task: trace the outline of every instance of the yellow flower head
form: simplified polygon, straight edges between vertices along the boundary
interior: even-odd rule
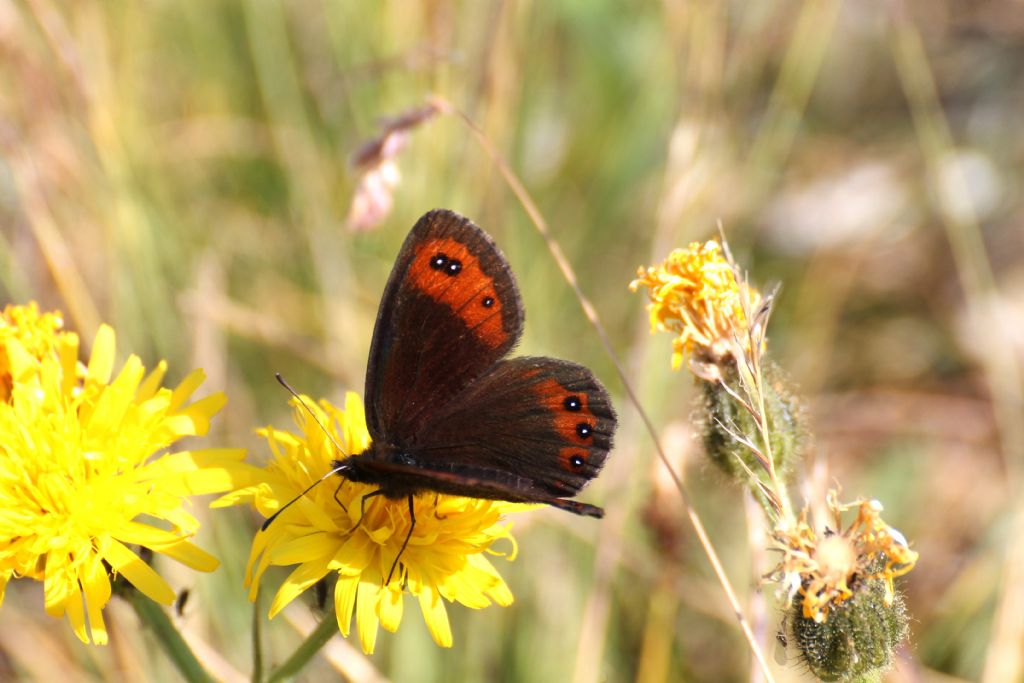
[[[63,318],[59,312],[49,312],[41,314],[36,303],[31,301],[27,306],[7,305],[0,315],[0,401],[9,401],[13,383],[10,354],[23,352],[37,361],[57,353],[58,346],[66,342],[74,335],[60,331],[63,327]]]
[[[781,525],[773,531],[773,540],[783,556],[772,576],[781,582],[790,600],[798,593],[802,596],[803,617],[822,624],[827,620],[830,609],[853,597],[855,591],[866,582],[879,579],[885,582],[885,604],[890,607],[894,598],[893,579],[912,571],[919,554],[910,549],[901,533],[884,522],[879,515],[883,506],[876,500],[845,504],[838,502],[836,491],[830,491],[826,502],[833,515],[834,529],[842,529],[842,513],[855,508],[858,516],[845,530],[828,533],[819,539],[807,521],[807,511],[803,512],[795,525]]]
[[[648,307],[652,331],[668,331],[678,336],[673,341],[672,368],[679,369],[685,356],[715,363],[729,355],[736,339],[745,340],[748,323],[744,310],[743,293],[731,265],[724,256],[720,245],[713,240],[703,244],[691,243],[687,249],[675,249],[661,265],[638,269],[638,277],[629,284],[632,292],[646,286],[651,303]],[[752,287],[749,291],[749,310],[756,310],[761,299],[760,294]]]
[[[293,499],[299,499],[254,538],[246,578],[253,600],[263,573],[272,565],[298,565],[277,592],[268,616],[273,617],[301,593],[328,575],[333,575],[336,619],[342,635],[348,636],[354,611],[363,652],[373,653],[379,625],[394,633],[402,620],[405,590],[417,600],[433,640],[443,648],[453,645],[444,599],[473,608],[512,604],[513,595],[486,555],[502,555],[491,547],[499,539],[510,541],[509,559],[513,559],[516,547],[508,525],[501,523],[503,514],[536,506],[429,493],[414,497],[415,527],[390,582],[384,585],[411,526],[408,501],[376,496],[362,500],[377,487],[332,477],[302,495],[304,491],[328,472],[339,455],[317,422],[294,401],[300,435],[265,427],[259,433],[267,439],[274,456],[260,484],[223,496],[215,505],[252,504],[262,515],[269,516]],[[302,398],[347,453],[362,453],[370,443],[362,402],[356,394],[349,393],[343,410],[323,399],[318,406]]]
[[[103,644],[108,641],[102,611],[112,595],[111,574],[119,575],[152,600],[170,605],[175,591],[129,546],[141,546],[199,570],[211,571],[218,561],[189,542],[199,522],[182,508],[187,495],[228,490],[237,484],[232,476],[245,452],[238,450],[204,450],[155,455],[183,436],[205,434],[212,416],[226,403],[221,393],[187,403],[204,378],[201,371],[192,372],[175,390],[160,387],[167,365],[162,363],[146,377],[139,358],[132,356],[112,380],[116,339],[111,328],[103,326],[97,334],[87,367],[77,363],[78,336],[67,333],[49,337],[59,328],[58,317],[25,315],[31,326],[20,334],[7,331],[4,345],[11,382],[8,401],[0,401],[0,601],[11,578],[27,578],[43,581],[46,612],[55,617],[66,616],[79,640]],[[5,317],[9,326],[18,316]]]

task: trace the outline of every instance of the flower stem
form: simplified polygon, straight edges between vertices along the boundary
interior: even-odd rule
[[[125,597],[131,604],[139,618],[152,632],[164,651],[174,664],[185,680],[191,683],[213,683],[213,679],[200,663],[180,633],[169,618],[165,609],[160,605],[136,590],[126,592]]]
[[[288,679],[298,674],[317,653],[338,631],[337,621],[329,614],[289,658],[267,677],[267,683],[274,683]]]
[[[263,616],[260,605],[259,594],[258,594],[253,602],[251,639],[253,651],[253,668],[251,677],[252,683],[261,683],[263,679],[263,662],[261,628]]]

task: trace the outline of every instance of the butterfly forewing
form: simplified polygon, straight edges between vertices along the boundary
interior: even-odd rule
[[[511,350],[520,337],[523,324],[523,307],[507,261],[490,238],[469,220],[447,210],[435,210],[423,216],[409,234],[396,261],[383,295],[374,331],[366,378],[367,424],[373,440],[404,446],[439,407],[443,406]]]

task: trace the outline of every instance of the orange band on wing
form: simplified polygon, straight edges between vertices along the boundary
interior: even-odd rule
[[[538,384],[536,388],[541,404],[550,412],[554,429],[568,443],[574,443],[578,446],[562,448],[559,453],[560,462],[567,471],[579,472],[589,455],[588,449],[592,444],[597,421],[589,406],[589,396],[584,392],[574,392],[567,389],[553,379],[547,379]]]
[[[466,245],[450,238],[429,240],[417,246],[415,255],[408,271],[408,282],[415,288],[436,301],[447,305],[463,320],[474,336],[488,346],[497,348],[507,341],[508,336],[503,327],[502,302],[495,291],[493,278],[483,272],[478,258],[470,252]]]

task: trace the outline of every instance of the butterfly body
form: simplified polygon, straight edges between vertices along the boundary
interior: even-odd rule
[[[599,472],[612,445],[616,419],[608,394],[587,368],[569,361],[543,357],[505,358],[522,335],[524,315],[521,299],[509,265],[494,242],[475,224],[451,211],[437,210],[424,215],[412,229],[398,256],[383,295],[372,340],[366,380],[367,425],[373,442],[365,452],[335,462],[336,471],[346,479],[379,486],[379,494],[395,500],[426,491],[496,500],[545,503],[579,514],[601,517],[602,509],[569,499]]]

